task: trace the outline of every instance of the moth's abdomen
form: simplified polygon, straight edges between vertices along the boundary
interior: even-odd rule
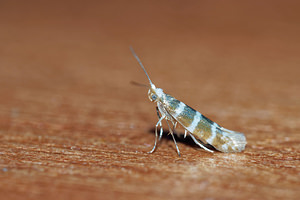
[[[246,140],[245,136],[241,133],[236,132],[228,130],[220,126],[189,106],[177,100],[171,96],[166,94],[164,98],[164,102],[163,103],[165,108],[172,117],[181,124],[184,128],[198,139],[205,143],[207,143],[211,145],[218,150],[224,152],[239,152],[244,150],[246,144]]]

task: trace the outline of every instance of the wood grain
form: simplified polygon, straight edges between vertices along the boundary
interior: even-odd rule
[[[295,1],[266,1],[262,2],[244,1],[190,1],[186,2],[176,1],[108,1],[63,1],[9,1],[0,3],[0,153],[0,199],[205,199],[300,199],[300,173],[300,58],[299,2]],[[145,65],[154,83],[168,93],[191,106],[226,128],[245,133],[249,144],[243,153],[208,153],[195,146],[190,139],[177,138],[182,157],[178,157],[170,136],[165,135],[154,154],[147,154],[154,142],[153,128],[157,120],[155,106],[148,101],[146,88],[133,86],[130,81],[148,83],[145,76],[129,51],[129,45],[133,46]]]

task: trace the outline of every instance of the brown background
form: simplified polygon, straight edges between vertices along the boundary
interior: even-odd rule
[[[299,1],[142,1],[133,1],[4,1],[0,2],[0,191],[1,199],[208,199],[300,199],[300,193],[300,57],[300,6]],[[129,51],[131,44],[143,61],[154,83],[165,91],[227,128],[245,133],[248,143],[246,150],[237,154],[208,153],[195,146],[188,140],[177,139],[183,157],[178,157],[172,140],[166,135],[153,155],[147,154],[154,142],[153,128],[157,120],[155,106],[148,101],[146,88],[133,86],[130,81],[147,83],[146,77]]]

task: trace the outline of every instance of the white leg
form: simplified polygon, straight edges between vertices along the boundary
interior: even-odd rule
[[[169,124],[168,121],[167,122],[169,129],[169,134],[171,134],[176,147],[177,152],[179,156],[181,156],[180,152],[175,139],[174,136],[173,131],[177,124],[177,123],[176,121],[173,125],[173,130],[171,129]]]
[[[155,143],[151,151],[147,153],[153,153],[156,147],[157,142],[157,138],[158,134],[157,133],[158,125],[162,123],[161,122],[165,117],[166,116],[162,116],[157,123],[155,129]]]
[[[173,133],[171,133],[172,137],[176,147],[177,152],[179,157],[181,156],[180,152],[175,139]]]
[[[163,130],[162,123],[158,124],[160,125],[160,129],[159,142],[161,139],[163,134]],[[157,113],[158,118],[160,119],[161,117],[160,116],[158,107],[156,107]]]
[[[203,149],[212,153],[215,152],[207,148],[203,145],[191,134],[189,134],[196,144],[203,148]]]
[[[163,134],[163,130],[162,123],[160,123],[160,128],[159,141],[161,140]]]
[[[184,138],[186,138],[188,131],[187,133],[187,129],[186,131],[185,129]]]

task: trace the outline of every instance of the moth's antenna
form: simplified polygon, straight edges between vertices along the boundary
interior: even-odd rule
[[[143,65],[139,58],[136,54],[132,47],[131,46],[129,47],[133,55],[136,59],[144,71],[150,83],[150,85],[154,85],[153,84],[150,78]]]
[[[149,86],[144,84],[133,81],[130,81],[131,84],[138,86],[146,87],[149,88]]]

